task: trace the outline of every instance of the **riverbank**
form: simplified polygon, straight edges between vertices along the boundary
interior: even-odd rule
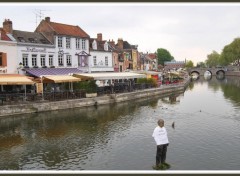
[[[181,83],[173,85],[164,85],[158,88],[154,88],[125,93],[113,94],[106,95],[92,98],[86,98],[70,100],[58,101],[51,102],[47,101],[43,101],[34,103],[27,103],[15,105],[9,105],[1,106],[0,113],[0,117],[8,116],[13,115],[31,113],[35,113],[47,111],[51,111],[63,109],[78,108],[89,106],[99,106],[99,105],[115,103],[137,99],[148,97],[151,97],[162,94],[176,93],[174,92],[184,91],[190,81],[190,79],[188,79]]]

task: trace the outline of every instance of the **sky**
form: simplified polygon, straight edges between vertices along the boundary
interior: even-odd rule
[[[138,51],[152,53],[159,48],[167,49],[176,61],[192,60],[195,65],[199,62],[203,62],[207,59],[207,55],[212,53],[213,50],[221,53],[224,46],[229,44],[236,38],[240,36],[240,3],[0,3],[0,18],[2,21],[0,27],[2,27],[2,22],[6,19],[10,19],[13,23],[13,29],[33,32],[40,20],[50,16],[51,21],[66,24],[79,26],[93,38],[96,38],[98,33],[102,33],[103,40],[114,40],[116,43],[119,37],[133,45],[138,45]]]

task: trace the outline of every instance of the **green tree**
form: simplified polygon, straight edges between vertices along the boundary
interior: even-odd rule
[[[206,64],[203,62],[198,62],[196,67],[200,67],[201,68],[206,67]]]
[[[222,65],[220,62],[220,57],[221,55],[215,51],[214,50],[211,54],[207,55],[207,60],[205,61],[207,66],[210,67],[216,67],[218,65]]]
[[[221,64],[224,65],[229,65],[231,63],[236,62],[238,65],[240,61],[240,38],[235,38],[232,43],[229,43],[231,44],[225,46],[221,54],[220,61]]]
[[[170,53],[168,50],[162,48],[158,48],[157,51],[158,64],[160,64],[164,66],[164,62],[168,61],[172,61],[174,58]]]
[[[189,61],[186,61],[185,66],[187,68],[192,68],[194,65],[192,61],[191,60],[187,60]]]

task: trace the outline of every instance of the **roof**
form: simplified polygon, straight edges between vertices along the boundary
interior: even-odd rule
[[[13,74],[0,74],[0,85],[31,85],[35,83],[36,82],[34,82],[28,77],[23,75]]]
[[[12,41],[11,40],[7,35],[5,31],[4,32],[3,28],[0,28],[0,34],[1,32],[0,39],[1,40],[8,41]]]
[[[107,41],[106,40],[98,41],[97,39],[93,38],[91,38],[90,41],[90,49],[93,51],[103,51],[107,52],[111,51],[112,48],[111,47],[109,43],[108,44],[108,50],[106,50],[105,51],[104,46]],[[95,49],[97,50],[93,49],[93,45],[92,44],[94,41],[95,40],[97,44],[97,49]]]
[[[114,72],[110,73],[85,73],[77,74],[73,74],[73,76],[84,79],[88,79],[86,78],[97,80],[101,80],[118,79],[124,79],[141,78],[145,78],[146,76],[145,74],[141,74],[129,72]]]
[[[78,82],[82,80],[80,78],[72,77],[74,76],[64,75],[55,75],[53,76],[43,76],[42,78],[42,82],[45,83],[55,83],[70,82]]]
[[[158,56],[154,53],[150,53],[148,54],[149,58],[154,59],[158,58],[156,57]]]
[[[51,44],[43,35],[37,32],[29,32],[25,31],[13,30],[13,36],[16,40],[17,42],[28,43],[45,44]]]
[[[25,69],[27,74],[31,75],[32,76],[39,77],[49,75],[68,75],[74,73],[82,73],[82,71],[76,68],[37,68],[33,69]]]
[[[82,29],[78,26],[68,25],[69,24],[64,24],[53,22],[45,22],[47,23],[51,26],[54,31],[59,35],[63,35],[79,37],[84,38],[89,38],[89,35]]]

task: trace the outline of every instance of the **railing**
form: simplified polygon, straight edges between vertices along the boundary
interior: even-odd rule
[[[86,98],[86,92],[83,88],[82,90],[67,91],[53,92],[44,92],[43,94],[29,93],[0,93],[0,105],[9,105],[23,103],[27,103],[45,101],[57,101],[73,99],[77,99]],[[97,95],[99,96],[108,94],[119,93],[132,92],[145,89],[154,88],[155,87],[151,84],[142,83],[140,84],[137,83],[130,85],[127,83],[116,83],[112,86],[97,87]],[[161,85],[162,86],[176,86],[185,82],[183,81],[179,82],[174,82]]]

